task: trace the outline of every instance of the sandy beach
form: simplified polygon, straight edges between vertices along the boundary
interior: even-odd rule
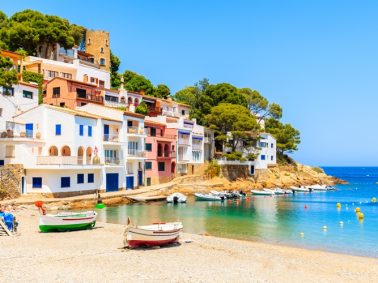
[[[161,248],[129,250],[122,249],[123,226],[105,223],[97,223],[96,228],[92,230],[62,233],[38,233],[38,212],[33,209],[24,209],[16,212],[20,223],[19,234],[13,237],[0,237],[0,257],[1,261],[0,278],[11,282],[125,282],[132,280],[134,282],[145,282],[153,280],[157,282],[347,282],[375,282],[378,275],[378,263],[377,259],[314,251],[290,247],[188,234],[183,234],[180,245]],[[193,240],[189,244],[184,240]]]

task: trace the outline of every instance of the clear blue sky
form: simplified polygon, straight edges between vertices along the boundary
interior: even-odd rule
[[[377,34],[378,20],[378,1],[325,0],[303,1],[236,0],[230,1],[169,0],[75,1],[8,0],[1,3],[0,8],[8,15],[27,8],[35,9],[45,13],[59,15],[88,28],[108,30],[111,34],[111,48],[122,60],[121,71],[129,69],[145,75],[155,84],[166,83],[173,92],[206,77],[213,83],[228,82],[238,87],[250,87],[259,91],[271,101],[281,104],[284,110],[284,121],[291,123],[301,131],[302,141],[298,152],[293,155],[298,161],[313,165],[378,165],[378,108],[378,38]]]

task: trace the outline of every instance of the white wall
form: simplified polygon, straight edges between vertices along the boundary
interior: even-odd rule
[[[258,145],[261,149],[258,156],[255,161],[255,169],[267,169],[269,164],[276,164],[276,140],[269,134],[261,134],[261,138]]]

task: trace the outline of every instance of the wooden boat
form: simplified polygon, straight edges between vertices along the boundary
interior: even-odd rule
[[[205,194],[199,193],[195,193],[196,200],[205,201],[221,201],[225,199],[225,197],[220,196],[216,196],[212,194]]]
[[[125,247],[133,248],[143,246],[161,246],[173,243],[178,242],[180,235],[180,233],[183,228],[182,222],[160,223],[155,223],[151,225],[141,226],[135,226],[131,225],[131,221],[129,219],[128,225],[125,230],[124,235],[124,243]]]
[[[266,189],[264,190],[251,190],[251,193],[254,195],[269,196],[271,196],[275,194],[274,191],[273,191]]]
[[[170,203],[185,203],[187,199],[187,198],[184,194],[180,193],[174,193],[172,194],[166,198],[167,202]]]
[[[53,214],[40,215],[39,222],[39,227],[40,231],[44,232],[59,231],[67,231],[87,229],[95,227],[97,213],[93,211],[87,211],[85,212],[64,212],[53,215]]]

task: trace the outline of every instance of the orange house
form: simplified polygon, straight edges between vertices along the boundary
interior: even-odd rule
[[[43,102],[46,104],[59,106],[74,109],[78,106],[83,106],[87,104],[87,103],[104,104],[103,96],[101,90],[98,89],[96,85],[86,83],[74,80],[57,77],[47,82],[45,88]]]

